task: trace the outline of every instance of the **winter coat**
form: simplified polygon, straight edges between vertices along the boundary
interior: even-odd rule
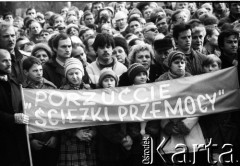
[[[16,80],[11,79],[8,81],[4,81],[0,80],[0,116],[0,134],[1,132],[0,141],[0,161],[1,165],[9,165],[7,164],[14,165],[14,164],[19,165],[25,162],[25,165],[28,165],[28,158],[27,141],[26,134],[25,125],[17,124],[15,123],[14,114],[17,113],[22,113],[23,111],[21,94],[19,85]]]
[[[99,61],[97,57],[96,61],[93,62],[86,67],[86,69],[90,79],[90,84],[97,85],[98,81],[99,81],[100,73],[103,68],[101,68],[101,64],[100,66]],[[118,77],[123,74],[123,73],[127,71],[126,65],[125,67],[122,63],[118,62],[116,58],[113,58],[113,65],[111,66],[113,71],[115,72]]]

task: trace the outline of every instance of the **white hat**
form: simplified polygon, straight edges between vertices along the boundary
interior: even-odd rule
[[[65,63],[64,65],[65,75],[66,78],[67,73],[69,70],[74,68],[79,69],[82,73],[83,77],[84,75],[84,71],[83,66],[80,60],[76,58],[71,57],[73,58],[68,58]]]

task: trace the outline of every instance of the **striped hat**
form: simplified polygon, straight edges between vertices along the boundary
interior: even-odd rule
[[[136,76],[137,75],[141,72],[145,72],[147,75],[147,71],[142,64],[138,63],[135,63],[131,65],[128,69],[127,73],[128,73],[129,80],[132,84],[133,83]]]
[[[64,65],[65,75],[66,78],[67,73],[69,70],[74,68],[79,69],[82,73],[83,77],[84,75],[84,69],[82,64],[80,60],[76,58],[71,57],[73,58],[68,58],[65,63]]]

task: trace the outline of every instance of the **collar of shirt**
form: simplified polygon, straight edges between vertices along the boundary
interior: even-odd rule
[[[64,67],[64,63],[62,62],[57,58],[56,57],[56,61],[60,66]]]

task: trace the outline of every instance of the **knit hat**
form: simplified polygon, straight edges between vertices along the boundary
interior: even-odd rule
[[[102,87],[102,83],[104,79],[108,76],[110,76],[114,78],[116,83],[116,87],[118,83],[118,77],[114,71],[110,68],[105,68],[101,70],[99,79],[98,83],[100,87]]]
[[[126,54],[127,56],[129,52],[129,51],[127,42],[125,38],[121,37],[114,37],[115,47],[119,46],[123,48]]]
[[[31,54],[33,56],[37,55],[36,54],[39,50],[43,50],[46,51],[47,54],[50,60],[51,56],[52,58],[52,54],[53,54],[51,49],[47,44],[43,43],[36,43],[38,44],[34,44],[36,45],[34,46],[32,51]]]
[[[155,40],[153,44],[154,45],[154,49],[160,51],[169,50],[167,49],[173,48],[173,46],[172,39],[170,38],[162,38],[164,39]]]
[[[68,26],[67,24],[66,33],[69,34],[70,29],[73,28],[75,28],[79,33],[79,27],[75,24],[69,24]]]
[[[171,64],[175,59],[176,61],[176,56],[178,55],[182,56],[181,55],[185,57],[185,54],[183,52],[179,51],[173,51],[171,52],[170,52],[167,58],[167,60],[168,64],[167,62],[169,69],[171,65]]]
[[[145,72],[147,75],[147,71],[142,64],[138,63],[135,63],[131,65],[128,69],[127,73],[128,73],[129,80],[132,84],[133,83],[136,76],[141,72]]]
[[[69,70],[74,68],[79,69],[82,73],[83,77],[84,75],[84,71],[83,66],[80,60],[76,58],[71,57],[73,58],[68,58],[65,63],[64,65],[65,75],[66,78],[67,73]]]

